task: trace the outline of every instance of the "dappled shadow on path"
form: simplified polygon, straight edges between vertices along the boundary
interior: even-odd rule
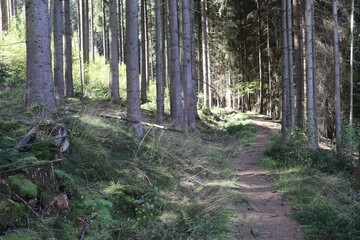
[[[279,124],[266,117],[258,115],[251,115],[251,119],[254,121],[258,128],[257,137],[257,141],[251,145],[248,149],[240,154],[235,163],[236,165],[238,181],[237,185],[242,189],[247,200],[237,206],[237,217],[238,221],[236,227],[239,235],[238,239],[252,240],[255,239],[298,240],[304,239],[299,229],[299,225],[293,220],[289,216],[292,209],[288,204],[286,200],[273,186],[273,179],[270,172],[263,169],[257,166],[260,162],[264,152],[267,148],[269,138],[273,131],[279,128]]]

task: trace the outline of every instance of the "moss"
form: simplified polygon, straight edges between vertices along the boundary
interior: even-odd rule
[[[30,199],[36,197],[38,194],[38,189],[37,185],[36,185],[22,175],[14,175],[9,177],[8,176],[8,181],[11,188],[15,191],[16,191],[19,196],[25,199]]]
[[[77,188],[78,184],[77,180],[62,170],[58,169],[56,169],[55,172],[56,177],[59,187],[62,192],[72,192]]]
[[[19,203],[13,201],[8,199],[0,202],[0,220],[1,218],[0,225],[0,229],[5,229],[8,227],[21,227],[26,225],[26,217],[27,209],[23,204]]]

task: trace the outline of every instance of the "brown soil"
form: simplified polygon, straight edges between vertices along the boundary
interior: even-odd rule
[[[282,240],[300,240],[304,239],[300,230],[297,222],[290,218],[290,213],[293,209],[286,200],[273,186],[273,180],[271,176],[271,172],[265,170],[257,166],[261,159],[268,145],[268,141],[272,131],[279,128],[279,124],[256,116],[251,117],[258,126],[257,141],[252,145],[236,159],[236,163],[238,180],[238,184],[243,190],[245,196],[242,200],[245,202],[237,207],[237,214],[238,222],[236,226],[239,235],[238,239],[247,240],[263,240],[267,239]]]

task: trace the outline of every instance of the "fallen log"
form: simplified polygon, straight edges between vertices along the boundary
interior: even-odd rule
[[[71,108],[65,108],[61,110],[79,113],[85,113],[95,115],[101,117],[119,120],[122,121],[124,121],[132,123],[136,123],[151,127],[153,127],[165,130],[176,132],[183,133],[183,131],[178,129],[172,128],[152,123],[140,121],[136,121],[119,116],[112,115],[108,114],[100,113],[96,113],[88,111],[83,111]]]

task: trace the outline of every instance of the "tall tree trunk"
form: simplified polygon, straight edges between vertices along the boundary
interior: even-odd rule
[[[180,71],[179,48],[178,24],[177,13],[177,0],[169,0],[169,12],[170,34],[170,63],[171,61],[170,84],[171,92],[170,99],[173,108],[172,113],[173,113],[172,117],[175,127],[180,127],[183,123],[183,109],[181,91],[181,80]]]
[[[25,0],[26,12],[26,54],[27,58],[26,67],[26,84],[25,103],[28,107],[32,107],[34,103],[41,106],[43,112],[49,112],[57,108],[53,91],[52,70],[50,43],[50,22],[48,8],[48,1],[41,1]]]
[[[208,50],[207,45],[208,47],[207,30],[207,21],[206,4],[206,0],[201,0],[201,20],[202,24],[201,28],[202,34],[202,70],[203,90],[204,102],[204,106],[209,107],[210,107],[209,91],[210,91],[208,75],[209,66],[208,65]]]
[[[141,0],[140,11],[141,18],[140,21],[140,25],[141,31],[140,30],[141,38],[141,101],[143,102],[147,102],[147,73],[148,75],[147,68],[147,59],[146,54],[147,56],[146,49],[146,33],[147,29],[145,27],[145,14],[146,0]]]
[[[12,6],[11,11],[11,15],[15,17],[17,16],[17,0],[11,0]]]
[[[290,116],[289,123],[291,128],[295,127],[295,112],[294,91],[294,73],[293,69],[294,67],[294,63],[293,56],[294,58],[293,49],[293,41],[292,20],[292,0],[287,0],[287,29],[288,39],[287,37],[288,43],[288,48],[289,54],[288,52],[289,76],[289,118]]]
[[[294,20],[294,37],[295,59],[295,79],[296,85],[295,83],[296,91],[296,117],[295,121],[297,126],[301,128],[304,126],[303,120],[304,110],[303,104],[304,100],[304,77],[303,54],[303,45],[301,25],[303,16],[303,13],[301,5],[300,0],[293,0]]]
[[[271,57],[270,40],[270,36],[269,17],[269,13],[267,10],[267,48],[268,66],[268,99],[269,105],[268,110],[268,114],[271,118],[273,116],[272,109],[272,76],[271,61]]]
[[[184,98],[185,106],[184,110],[185,120],[187,120],[184,125],[188,125],[192,132],[196,130],[196,116],[194,112],[193,113],[194,105],[193,107],[194,101],[193,102],[194,85],[192,76],[192,58],[193,60],[192,51],[192,35],[191,37],[192,32],[191,28],[192,26],[191,22],[190,5],[190,0],[183,0],[182,5],[183,35],[183,68],[184,90]]]
[[[63,30],[63,25],[62,4],[62,0],[54,0],[54,8],[53,25],[54,47],[54,79],[57,99],[63,99],[64,97],[64,88],[63,55],[63,40],[62,36]]]
[[[102,17],[103,35],[103,52],[104,56],[105,64],[108,62],[109,58],[108,40],[107,32],[107,28],[106,11],[106,0],[102,0]]]
[[[70,0],[63,0],[64,14],[64,19],[65,41],[65,95],[66,97],[70,97],[74,96],[73,82],[72,67],[72,48],[71,29],[70,8]]]
[[[139,44],[138,33],[138,0],[127,0],[126,3],[126,61],[127,69],[126,67],[127,79],[127,118],[133,121],[140,122],[141,120],[140,100],[139,85],[139,49],[138,42]],[[136,137],[140,138],[144,135],[143,126],[139,123],[134,123],[133,125],[135,132]]]
[[[93,1],[95,0],[90,0],[90,12],[91,16],[90,23],[91,27],[90,28],[91,33],[90,36],[90,48],[92,56],[92,60],[94,63],[95,59],[95,45],[94,40],[95,42],[94,35],[94,29],[95,31],[94,24],[94,5]]]
[[[351,126],[353,123],[353,101],[354,89],[353,85],[354,75],[354,13],[355,9],[354,2],[356,0],[351,0],[351,6],[350,33],[350,107],[349,122]]]
[[[156,14],[156,85],[157,107],[157,123],[162,124],[163,119],[164,107],[164,103],[163,82],[163,32],[163,28],[161,0],[156,0],[155,4]]]
[[[109,7],[110,15],[109,19],[110,33],[110,76],[109,89],[111,102],[112,101],[116,103],[120,103],[119,86],[119,65],[118,36],[118,29],[117,6],[117,1],[115,0],[109,0]]]
[[[80,9],[80,15],[81,37],[82,38],[81,43],[82,59],[82,63],[84,75],[84,83],[87,84],[88,82],[87,66],[89,62],[89,37],[88,16],[88,0],[81,0]]]
[[[191,103],[192,109],[192,113],[195,117],[196,118],[198,117],[197,104],[198,81],[198,77],[197,60],[196,55],[197,57],[196,46],[195,30],[195,2],[194,0],[190,0],[190,7],[191,27],[191,51],[192,59],[191,57],[192,73],[192,79],[193,89],[191,101],[193,102]]]
[[[123,48],[124,43],[123,30],[123,4],[122,0],[119,0],[118,7],[118,13],[119,31],[119,62],[122,63],[124,62],[124,56],[123,58],[124,50],[124,46]]]
[[[314,85],[315,79],[315,71],[314,64],[315,66],[314,43],[314,19],[313,15],[314,13],[314,9],[313,0],[306,0],[305,18],[306,20],[306,56],[307,64],[306,68],[307,76],[307,110],[309,130],[309,137],[310,143],[313,149],[318,150],[317,127],[316,101],[316,90]]]
[[[288,124],[288,111],[289,105],[288,107],[289,100],[288,102],[289,96],[288,92],[289,86],[289,70],[288,57],[289,59],[288,52],[288,45],[287,24],[287,4],[286,0],[282,0],[282,41],[283,45],[282,54],[283,59],[282,60],[282,66],[283,72],[282,70],[283,76],[282,81],[282,122],[281,126],[282,126],[281,130],[284,136],[287,132]]]
[[[81,97],[85,96],[84,95],[84,80],[85,82],[84,75],[84,68],[82,56],[82,36],[81,17],[81,1],[83,0],[77,0],[77,6],[78,24],[78,44],[79,44],[78,48],[79,62],[79,66],[81,82]]]
[[[340,79],[340,66],[339,47],[339,43],[338,22],[338,0],[334,0],[332,6],[333,4],[333,16],[334,24],[333,28],[334,50],[334,56],[335,90],[335,105],[336,139],[336,149],[338,154],[342,153],[341,152],[342,144],[342,134],[341,130],[342,126],[341,117],[341,98],[340,94],[341,90]]]
[[[261,23],[261,17],[260,0],[258,0],[256,1],[257,5],[258,24],[257,28],[258,26],[258,63],[259,72],[260,86],[260,114],[264,114],[264,87],[263,76],[262,59],[262,55],[261,46],[262,42]]]
[[[9,29],[9,23],[8,8],[8,4],[7,0],[0,0],[1,5],[1,26],[0,30],[5,31]]]

